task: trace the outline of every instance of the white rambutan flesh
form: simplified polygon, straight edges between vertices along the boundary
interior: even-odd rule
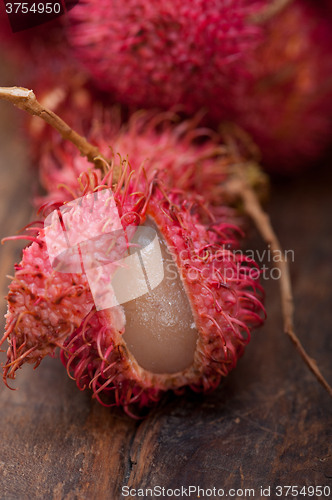
[[[123,304],[126,320],[125,330],[123,337],[129,350],[141,367],[154,373],[174,373],[182,371],[193,364],[198,334],[193,314],[176,265],[162,235],[150,218],[146,223],[157,231],[164,266],[164,278],[158,286],[144,295]]]

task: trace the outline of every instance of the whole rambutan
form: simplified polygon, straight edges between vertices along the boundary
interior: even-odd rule
[[[167,108],[180,103],[187,114],[193,114],[202,107],[206,107],[209,124],[215,126],[224,120],[236,122],[252,135],[262,151],[264,165],[278,172],[293,172],[309,165],[323,153],[328,144],[331,131],[331,104],[332,44],[331,17],[328,18],[326,5],[320,6],[310,0],[294,0],[281,11],[270,9],[271,4],[265,0],[261,2],[234,1],[230,2],[179,1],[175,0],[164,2],[133,0],[125,3],[114,0],[83,0],[70,14],[72,22],[69,31],[69,38],[78,58],[89,71],[97,87],[113,92],[120,102],[142,106]]]
[[[127,123],[122,122],[119,108],[113,107],[94,114],[92,120],[87,118],[87,122],[92,124],[87,136],[90,143],[96,146],[105,157],[130,158],[131,168],[137,172],[143,164],[145,172],[150,175],[154,172],[158,172],[158,177],[169,187],[175,186],[181,190],[199,193],[213,206],[213,210],[218,210],[219,203],[222,199],[221,192],[223,183],[229,174],[229,170],[236,160],[227,145],[223,144],[219,135],[208,128],[197,126],[200,120],[200,116],[178,123],[178,116],[173,112],[157,113],[140,111],[132,115]],[[41,156],[39,162],[39,171],[41,184],[48,193],[44,201],[59,199],[59,195],[68,196],[68,189],[75,190],[77,185],[77,179],[82,172],[89,172],[92,167],[86,157],[78,156],[74,145],[61,139],[59,135],[53,134],[52,139],[48,138],[44,141],[43,148],[46,153]],[[260,172],[255,185],[266,189],[266,176]],[[80,119],[90,113],[90,112],[80,115]],[[43,202],[39,197],[36,204]],[[112,150],[108,145],[112,143]]]
[[[208,2],[202,0],[188,1],[172,0],[165,2],[134,0],[123,2],[116,0],[83,0],[70,13],[72,25],[68,35],[78,57],[90,71],[97,85],[105,90],[114,92],[117,99],[121,102],[143,106],[169,107],[175,104],[183,104],[188,114],[193,114],[202,106],[227,106],[232,90],[229,83],[241,80],[244,76],[243,61],[251,53],[258,42],[261,33],[261,29],[248,23],[247,18],[256,12],[263,3],[258,1],[234,0],[227,2],[216,0]]]
[[[157,401],[166,390],[181,391],[187,384],[194,390],[205,391],[215,388],[236,364],[250,338],[250,329],[263,323],[264,311],[261,301],[263,292],[259,282],[260,271],[255,263],[237,250],[239,230],[227,221],[227,215],[216,220],[201,196],[168,186],[158,176],[158,171],[131,170],[127,159],[121,166],[121,177],[113,183],[114,163],[102,179],[100,169],[82,173],[72,193],[72,201],[48,203],[46,211],[50,212],[43,228],[29,228],[32,242],[24,251],[9,290],[6,330],[2,343],[7,337],[9,344],[3,378],[14,377],[16,370],[25,362],[39,364],[44,355],[53,354],[57,346],[62,349],[62,361],[80,389],[91,387],[96,398],[105,404],[122,405],[129,413],[128,406],[135,402],[143,406]],[[129,257],[137,261],[136,268],[126,263]],[[149,240],[143,229],[152,235]],[[111,403],[108,394],[115,394]]]
[[[253,78],[247,81],[247,87],[245,92],[236,103],[233,119],[249,133],[261,148],[263,160],[271,171],[283,173],[296,173],[319,158],[329,145],[332,128],[332,17],[328,15],[326,6],[310,0],[293,2],[285,9],[266,24],[266,41],[257,47],[254,57],[248,60],[248,69]]]

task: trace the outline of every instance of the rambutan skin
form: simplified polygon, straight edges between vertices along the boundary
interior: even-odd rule
[[[261,29],[246,22],[248,16],[256,12],[263,2],[250,2],[243,0],[234,0],[227,2],[216,0],[207,2],[203,0],[185,1],[174,0],[165,2],[133,0],[124,3],[117,0],[83,0],[70,14],[72,26],[69,32],[69,37],[78,57],[90,71],[99,87],[105,90],[114,92],[115,98],[122,102],[144,106],[170,107],[175,104],[183,104],[188,113],[193,114],[202,106],[214,103],[217,95],[219,100],[226,106],[230,93],[229,82],[243,77],[242,61],[253,49],[259,40]]]
[[[93,304],[90,291],[85,278],[80,275],[60,275],[54,272],[51,266],[42,229],[36,241],[23,250],[23,257],[21,263],[15,267],[15,276],[9,288],[6,330],[4,338],[11,337],[11,344],[7,353],[8,360],[4,372],[5,377],[11,376],[24,360],[38,364],[45,355],[53,353],[58,341],[61,342],[79,326],[82,320],[89,312]]]
[[[164,390],[178,390],[189,384],[193,390],[206,391],[216,388],[222,376],[226,376],[236,364],[250,338],[250,328],[262,324],[261,290],[258,283],[259,269],[252,266],[253,262],[233,253],[225,247],[231,247],[229,237],[237,245],[233,228],[228,227],[227,223],[214,224],[208,229],[202,224],[198,215],[192,216],[192,205],[198,202],[192,196],[187,200],[176,192],[168,192],[167,201],[157,187],[155,196],[151,196],[146,213],[154,219],[173,252],[194,312],[195,321],[200,333],[192,366],[182,372],[167,376],[155,374],[142,369],[132,358],[120,336],[110,332],[109,311],[95,313],[85,324],[83,328],[71,335],[61,358],[80,389],[90,385],[99,401],[103,403],[98,394],[106,388],[110,391],[115,391],[115,402],[110,404],[121,404],[125,406],[140,399],[142,405],[160,398]]]
[[[91,114],[90,108],[79,117],[91,125],[87,135],[88,141],[99,148],[104,157],[112,157],[115,162],[120,158],[124,161],[128,156],[132,170],[138,171],[142,166],[150,180],[156,171],[160,180],[170,187],[176,187],[181,190],[200,193],[204,199],[218,212],[222,195],[222,186],[229,174],[229,170],[235,161],[228,147],[221,142],[221,137],[210,129],[198,126],[201,117],[199,115],[189,120],[178,123],[178,116],[171,112],[160,113],[139,111],[131,115],[127,123],[122,122],[119,108],[115,107]],[[42,185],[48,194],[44,200],[69,199],[70,195],[68,189],[76,190],[77,179],[82,172],[89,172],[91,166],[86,158],[77,155],[74,146],[54,135],[51,139],[44,136],[45,142],[38,148],[44,151],[39,160],[39,174]],[[36,201],[37,205],[42,202],[39,197]]]
[[[332,18],[324,5],[310,0],[300,1],[296,0],[266,24],[266,41],[258,46],[253,57],[247,60],[248,66],[252,79],[247,81],[247,86],[243,95],[238,97],[232,119],[251,134],[261,149],[263,161],[270,171],[286,174],[299,172],[319,159],[329,145],[332,129],[332,33],[331,26]]]
[[[191,115],[203,107],[207,110],[207,120],[210,126],[216,126],[223,121],[233,121],[249,132],[262,151],[263,164],[268,170],[283,173],[294,173],[303,169],[321,156],[328,146],[332,127],[331,118],[331,98],[332,50],[331,17],[328,7],[309,0],[296,0],[263,24],[255,20],[270,2],[247,2],[243,1],[221,2],[179,2],[175,0],[163,2],[132,0],[128,2],[84,0],[71,12],[72,24],[69,30],[69,37],[78,58],[88,70],[97,86],[113,93],[118,102],[146,107],[168,108],[178,104],[182,105],[185,112]]]
[[[201,196],[166,186],[156,171],[143,176],[143,170],[132,172],[127,161],[122,167],[121,179],[115,185],[113,181],[114,165],[102,177],[100,170],[82,174],[72,194],[74,199],[91,194],[94,198],[95,212],[90,210],[86,215],[91,235],[99,227],[104,227],[110,215],[102,198],[105,189],[111,189],[123,227],[139,227],[148,216],[153,219],[171,251],[192,309],[198,335],[193,364],[182,372],[167,374],[152,373],[142,368],[131,353],[123,337],[126,319],[121,306],[97,311],[93,299],[86,274],[62,272],[53,269],[50,263],[45,241],[47,228],[36,230],[36,239],[24,250],[22,262],[16,268],[15,277],[10,287],[6,329],[2,342],[7,338],[9,343],[7,362],[4,367],[4,378],[14,377],[17,369],[25,362],[38,364],[45,355],[52,354],[58,345],[62,350],[61,357],[69,373],[76,381],[79,388],[92,387],[95,397],[104,404],[109,404],[108,394],[115,394],[111,404],[121,405],[129,412],[128,405],[135,403],[145,406],[157,401],[166,390],[182,390],[187,384],[195,390],[205,391],[215,388],[219,382],[236,364],[250,338],[250,329],[263,323],[264,311],[262,304],[263,291],[259,284],[259,269],[253,261],[234,251],[238,246],[238,230],[224,218],[216,221]],[[60,201],[46,206],[47,211],[59,207],[69,211],[70,205],[63,205]],[[72,221],[71,227],[81,233]]]

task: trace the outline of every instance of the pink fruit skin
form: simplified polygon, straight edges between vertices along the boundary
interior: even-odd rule
[[[328,13],[324,5],[309,1],[295,1],[267,25],[267,40],[257,48],[255,56],[249,63],[249,69],[253,77],[243,97],[237,101],[234,120],[251,134],[261,149],[263,161],[270,171],[282,173],[297,173],[319,160],[331,141],[332,125],[332,15]]]
[[[217,208],[222,200],[221,194],[222,186],[228,174],[228,169],[234,160],[226,146],[220,143],[220,136],[206,128],[196,126],[199,117],[177,124],[175,113],[138,112],[132,115],[128,123],[124,125],[114,107],[104,118],[96,116],[92,121],[92,127],[87,137],[90,142],[98,147],[106,157],[113,157],[115,163],[120,163],[119,154],[123,160],[129,157],[132,169],[138,171],[142,164],[149,177],[154,171],[158,171],[158,176],[169,186],[175,186],[181,190],[200,193],[210,205],[214,205],[213,210],[217,214],[219,209],[224,212],[226,207]],[[68,197],[68,191],[63,185],[76,190],[78,176],[83,172],[88,172],[91,166],[87,159],[76,154],[75,147],[70,143],[62,141],[57,132],[53,133],[51,142],[47,136],[39,148],[45,150],[39,161],[40,180],[48,194],[44,200],[62,199],[63,195]],[[89,121],[90,109],[79,118],[87,116]],[[43,202],[39,197],[35,202],[39,205]],[[52,153],[48,152],[52,147]]]
[[[257,44],[261,30],[247,23],[246,18],[252,13],[256,12],[262,2],[250,2],[242,0],[233,0],[229,2],[214,0],[207,2],[203,0],[169,0],[165,2],[134,0],[123,2],[119,0],[83,0],[70,14],[73,24],[70,34],[71,40],[78,56],[89,69],[100,88],[113,91],[121,102],[143,106],[169,107],[178,103],[184,104],[188,113],[193,114],[202,106],[212,104],[216,105],[216,97],[227,105],[231,89],[227,88],[231,80],[237,81],[243,76],[242,61]]]
[[[8,358],[5,370],[5,376],[9,375],[9,363],[13,361],[13,372],[24,362],[32,360],[38,365],[44,356],[53,353],[58,341],[61,342],[77,328],[91,309],[91,294],[87,286],[85,277],[81,275],[60,274],[54,275],[50,262],[42,230],[38,235],[38,240],[23,250],[23,257],[21,263],[15,267],[15,279],[12,281],[7,299],[8,303],[6,330],[5,337],[11,338],[11,345],[7,353]],[[16,364],[15,360],[23,354],[22,360]]]
[[[238,279],[230,280],[220,287],[213,278],[208,265],[198,258],[194,258],[188,246],[188,240],[196,248],[198,256],[203,241],[209,241],[210,248],[221,245],[230,237],[237,247],[235,232],[227,223],[216,224],[217,233],[207,232],[207,227],[201,224],[200,217],[196,214],[193,218],[183,204],[178,214],[185,228],[185,232],[175,220],[170,223],[171,207],[164,213],[160,210],[160,202],[165,198],[158,192],[151,199],[146,213],[153,217],[171,248],[176,249],[176,261],[181,272],[183,281],[195,313],[195,320],[201,334],[196,351],[194,365],[179,375],[165,378],[157,374],[147,377],[139,367],[131,362],[124,348],[120,349],[109,331],[108,311],[97,313],[86,321],[83,330],[76,331],[66,343],[69,355],[64,351],[62,355],[63,362],[81,390],[90,384],[97,399],[103,404],[106,404],[100,397],[100,392],[114,391],[115,402],[110,404],[122,405],[126,408],[133,402],[139,402],[141,406],[148,405],[160,398],[165,391],[170,389],[178,391],[188,384],[195,391],[207,391],[216,388],[222,376],[226,376],[236,365],[250,339],[250,329],[262,324],[261,289],[258,282],[259,270],[252,268],[251,278],[247,272],[254,262],[244,259]],[[222,263],[216,265],[222,275],[241,263],[241,258],[238,253],[238,259],[226,249]],[[185,200],[181,195],[171,191],[168,195],[170,200],[178,206]],[[239,309],[234,317],[235,304],[234,297],[237,297]],[[190,205],[196,197],[188,198]],[[212,251],[210,263],[214,261]],[[197,281],[197,274],[202,276]],[[101,352],[108,354],[101,356]]]
[[[269,21],[257,26],[247,20],[266,6],[268,2],[254,2],[234,1],[230,2],[180,1],[175,0],[166,2],[131,0],[125,3],[115,0],[84,0],[71,13],[72,25],[68,34],[77,57],[89,71],[96,85],[115,94],[118,101],[143,107],[169,107],[179,103],[191,115],[204,106],[208,112],[207,120],[213,126],[224,120],[234,121],[252,134],[262,151],[264,165],[271,171],[289,173],[303,170],[322,154],[328,145],[331,132],[331,107],[332,41],[331,16],[326,6],[320,6],[310,0],[296,0]]]
[[[23,252],[22,262],[16,266],[15,278],[10,286],[6,331],[1,343],[7,338],[10,345],[7,352],[7,362],[4,367],[4,379],[13,378],[17,369],[25,362],[39,364],[44,355],[53,354],[57,346],[63,349],[62,359],[81,390],[91,385],[97,399],[106,404],[103,398],[110,393],[115,395],[112,404],[121,405],[130,413],[128,406],[134,402],[144,406],[157,401],[165,391],[171,389],[177,392],[189,384],[194,390],[205,391],[215,388],[219,382],[236,364],[250,338],[250,329],[263,323],[264,311],[261,301],[264,292],[259,284],[259,268],[251,259],[232,251],[238,247],[237,236],[238,231],[227,219],[227,215],[216,220],[210,213],[201,196],[168,188],[155,171],[149,171],[146,178],[142,171],[131,175],[128,165],[123,167],[121,180],[113,192],[123,226],[142,224],[148,214],[153,217],[169,246],[175,250],[175,257],[187,295],[192,305],[195,322],[200,333],[193,365],[182,373],[168,376],[155,374],[142,370],[131,356],[122,340],[125,324],[123,313],[118,307],[96,312],[86,275],[81,273],[58,272],[51,267],[45,242],[45,229],[35,228],[36,238]],[[112,185],[112,169],[102,178],[100,170],[82,174],[72,194],[75,199],[93,192],[94,208],[82,206],[83,219],[71,219],[70,228],[80,238],[83,228],[89,228],[91,234],[109,220],[109,212],[97,190]],[[47,210],[62,206],[66,212],[69,206],[56,202],[49,204]],[[227,271],[237,271],[227,275]]]

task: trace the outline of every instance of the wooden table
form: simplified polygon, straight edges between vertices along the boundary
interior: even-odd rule
[[[256,498],[261,498],[260,487],[271,487],[271,498],[277,498],[277,486],[332,486],[332,400],[307,369],[283,332],[277,280],[267,279],[264,284],[267,293],[266,304],[268,319],[263,327],[254,333],[252,340],[238,366],[212,395],[204,396],[188,392],[184,397],[166,396],[160,405],[143,421],[132,420],[119,409],[109,410],[92,400],[90,391],[82,393],[68,377],[58,358],[46,358],[37,370],[25,365],[12,385],[20,388],[13,392],[0,384],[0,498],[8,500],[43,499],[66,500],[134,498],[121,496],[121,487],[144,488],[159,486],[173,489],[192,486],[204,488],[223,488],[230,495],[240,489],[232,498],[245,498],[245,489],[254,488]],[[307,350],[317,361],[327,379],[332,385],[332,173],[328,163],[321,172],[314,171],[294,180],[276,182],[273,186],[269,212],[284,248],[294,251],[291,273],[294,287],[296,311],[295,324],[297,332]],[[8,103],[0,103],[0,217],[1,237],[12,234],[28,222],[31,212],[29,201],[35,174],[29,170],[26,145],[19,135],[17,116]],[[8,280],[4,275],[13,273],[13,263],[19,261],[22,242],[1,245],[0,278],[2,297],[6,294]],[[246,247],[262,252],[265,247],[253,230]],[[6,311],[6,302],[1,300],[1,318]]]

